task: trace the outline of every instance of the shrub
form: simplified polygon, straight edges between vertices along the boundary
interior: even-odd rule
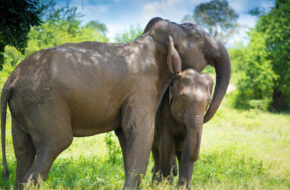
[[[268,107],[273,91],[274,83],[278,76],[274,72],[271,63],[271,61],[267,59],[268,53],[266,50],[265,39],[262,33],[257,32],[253,30],[250,32],[251,40],[248,46],[244,48],[240,48],[241,53],[237,56],[239,60],[238,67],[240,74],[238,78],[237,86],[238,92],[235,99],[235,107],[256,107],[257,100],[261,100],[262,105],[257,106],[264,109]]]
[[[120,163],[122,159],[121,150],[119,146],[118,146],[113,138],[113,136],[112,132],[108,132],[110,133],[106,133],[105,137],[104,141],[105,139],[106,146],[108,153],[108,160],[107,160],[108,162],[113,164]]]

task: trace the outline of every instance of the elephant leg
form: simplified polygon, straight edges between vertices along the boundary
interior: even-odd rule
[[[71,128],[70,122],[71,120],[65,109],[60,109],[63,107],[58,107],[54,105],[52,107],[42,106],[36,107],[39,109],[32,109],[26,116],[26,123],[30,132],[31,137],[36,150],[36,157],[34,162],[32,166],[26,174],[24,178],[24,182],[27,182],[31,180],[34,184],[38,184],[39,180],[46,180],[48,174],[53,162],[59,154],[71,144],[73,139],[72,126]]]
[[[191,185],[191,180],[193,171],[194,163],[195,162],[193,162],[188,159],[181,161],[180,167],[180,171],[178,185],[181,186],[186,186],[187,189],[190,189]]]
[[[133,99],[129,100],[123,105],[122,112],[122,128],[126,138],[126,155],[125,159],[126,164],[125,173],[125,180],[124,189],[133,189],[137,188],[141,181],[142,175],[145,175],[146,170],[153,141],[154,131],[154,125],[155,107],[151,104],[150,106],[151,99],[142,100],[140,97],[136,97]],[[150,103],[144,106],[144,102]]]
[[[36,158],[32,166],[25,176],[24,178],[24,182],[27,182],[31,180],[34,184],[36,184],[40,181],[38,180],[46,180],[47,177],[50,169],[53,163],[53,162],[56,158],[65,148],[53,148],[46,144],[44,144],[43,147],[41,147],[37,148],[37,153]],[[69,146],[70,143],[66,145],[67,146]]]
[[[43,149],[37,153],[37,156],[31,168],[25,176],[24,181],[26,182],[31,181],[35,184],[36,184],[40,181],[38,180],[46,180],[47,177],[52,164],[56,157],[56,152],[54,151],[48,151]]]
[[[160,182],[161,181],[160,170],[160,163],[159,150],[154,147],[152,147],[152,153],[154,161],[153,171],[152,171],[153,173],[152,178],[152,182],[153,184],[156,180],[156,182]]]
[[[32,141],[30,136],[28,134],[21,130],[21,126],[12,116],[12,133],[14,150],[17,162],[16,176],[15,185],[15,189],[17,189],[21,188],[21,183],[23,183],[24,177],[25,175],[31,167],[34,161],[35,157],[35,148]]]
[[[169,179],[172,184],[173,181],[173,176],[170,174],[173,174],[174,164],[175,155],[174,150],[175,149],[174,146],[175,146],[174,142],[174,138],[169,134],[168,130],[164,130],[162,134],[160,150],[161,159],[160,157],[161,163],[161,168],[162,176],[165,178],[171,177]]]
[[[184,145],[181,156],[180,165],[179,163],[180,170],[178,184],[180,186],[186,186],[187,189],[190,189],[191,185],[191,180],[193,172],[194,163],[195,162],[190,159],[190,146],[188,142],[188,140],[187,136],[184,142]]]
[[[125,169],[126,167],[126,161],[125,163],[126,157],[126,138],[122,130],[122,128],[119,128],[115,130],[115,133],[118,138],[121,148],[123,157],[124,167]]]

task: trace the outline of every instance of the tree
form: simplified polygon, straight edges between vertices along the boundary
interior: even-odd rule
[[[272,98],[272,108],[277,111],[286,110],[290,110],[290,64],[290,54],[289,56],[290,48],[289,46],[290,42],[290,24],[290,0],[276,0],[275,5],[272,9],[268,14],[262,14],[259,18],[256,28],[256,30],[260,32],[265,34],[265,38],[266,50],[269,53],[267,58],[271,63],[273,67],[273,71],[279,76],[275,82]]]
[[[251,39],[247,47],[240,47],[239,49],[231,50],[231,56],[232,62],[236,62],[238,64],[236,69],[239,71],[237,86],[238,91],[235,98],[235,106],[247,108],[252,107],[259,108],[264,110],[268,109],[271,98],[273,91],[274,83],[277,78],[277,76],[273,71],[271,63],[267,58],[269,53],[266,50],[265,39],[264,34],[252,29],[249,35]]]
[[[183,21],[184,22],[194,22],[198,25],[207,29],[210,34],[218,38],[224,42],[225,44],[227,39],[234,31],[237,26],[238,28],[237,21],[238,16],[235,12],[230,6],[229,8],[229,4],[227,0],[210,0],[212,1],[206,3],[202,3],[195,7],[195,8],[192,15],[188,15],[184,16]]]
[[[28,33],[32,26],[39,25],[40,23],[39,15],[40,13],[37,6],[39,0],[2,0],[0,3],[0,69],[1,71],[4,63],[3,55],[5,47],[8,45],[16,47],[19,52],[24,53],[25,48],[27,47]]]
[[[289,34],[290,30],[289,21],[290,23],[290,1],[284,0],[276,0],[274,7],[267,13],[260,11],[253,11],[258,17],[258,21],[256,25],[249,34],[250,42],[245,48],[241,48],[237,50],[240,54],[239,70],[243,72],[243,76],[239,78],[238,85],[237,84],[238,94],[236,101],[237,105],[247,106],[251,106],[251,101],[258,100],[271,105],[270,108],[275,111],[290,110],[290,62],[290,58],[289,54],[290,50],[289,46],[290,40]]]
[[[76,13],[76,8],[67,6],[57,8],[55,3],[52,1],[47,1],[42,5],[38,5],[42,7],[42,13],[40,17],[43,21],[41,25],[33,27],[28,34],[28,39],[27,47],[24,54],[22,54],[13,47],[9,46],[6,46],[4,55],[5,59],[5,64],[3,65],[3,69],[0,73],[0,86],[4,85],[3,84],[17,64],[23,60],[27,56],[41,49],[47,48],[63,44],[64,43],[69,43],[87,41],[93,41],[108,42],[108,38],[101,34],[97,28],[82,26],[78,18],[81,16]]]
[[[98,21],[90,21],[87,25],[86,23],[86,27],[91,28],[93,28],[100,32],[102,35],[105,35],[108,29],[107,28],[105,24],[101,23]]]

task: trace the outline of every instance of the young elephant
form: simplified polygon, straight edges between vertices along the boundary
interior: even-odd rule
[[[213,85],[213,81],[209,74],[201,74],[192,69],[187,69],[177,76],[172,85],[172,95],[168,90],[162,101],[156,116],[156,122],[154,142],[152,149],[154,160],[153,179],[157,179],[157,172],[160,172],[164,178],[170,176],[171,172],[176,173],[176,167],[175,154],[179,161],[179,185],[186,185],[189,189],[192,175],[194,162],[197,161],[199,153],[201,138],[202,127],[204,122],[204,114],[210,102]]]

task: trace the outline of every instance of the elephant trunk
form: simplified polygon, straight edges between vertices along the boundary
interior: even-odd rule
[[[188,121],[185,122],[188,140],[188,144],[189,158],[190,161],[194,162],[198,160],[199,153],[201,141],[201,137],[203,122],[203,113],[201,112],[199,113],[193,113],[195,114],[186,120]]]
[[[230,59],[228,53],[226,49],[222,43],[218,41],[218,43],[217,41],[219,54],[215,57],[211,60],[213,60],[216,73],[216,83],[213,97],[206,114],[204,118],[204,123],[208,122],[214,115],[219,107],[221,103],[226,92],[227,88],[229,84],[231,73],[231,64]]]

